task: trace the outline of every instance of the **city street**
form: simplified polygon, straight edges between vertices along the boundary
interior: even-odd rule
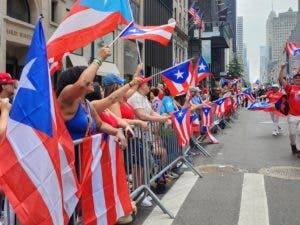
[[[300,185],[300,160],[292,155],[289,145],[286,119],[281,119],[282,134],[276,137],[272,135],[272,126],[269,114],[262,112],[252,112],[241,109],[239,115],[239,119],[234,121],[231,128],[226,128],[223,133],[216,136],[221,144],[205,146],[212,156],[211,158],[198,157],[194,159],[194,165],[203,173],[203,179],[198,179],[192,173],[187,172],[171,187],[162,199],[165,206],[176,216],[175,220],[170,220],[157,206],[152,212],[148,209],[141,209],[134,224],[206,225],[300,225],[300,215],[299,211],[300,201],[299,189]]]

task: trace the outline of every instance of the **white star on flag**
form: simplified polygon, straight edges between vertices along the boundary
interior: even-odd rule
[[[132,29],[128,32],[135,33],[137,30],[135,28],[133,29]]]
[[[182,117],[183,115],[183,113],[181,111],[178,115],[178,117]]]
[[[172,104],[173,103],[169,102],[168,101],[167,106],[172,106]]]
[[[184,77],[181,75],[185,74],[179,70],[178,71],[178,72],[174,74],[177,76],[177,79],[182,78]]]
[[[202,71],[206,69],[206,67],[202,62],[200,66],[199,65],[199,70]]]

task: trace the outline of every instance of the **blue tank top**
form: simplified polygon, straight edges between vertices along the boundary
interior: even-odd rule
[[[74,117],[70,120],[65,122],[67,128],[73,140],[80,139],[84,137],[85,137],[89,122],[88,121],[88,113],[90,113],[90,107],[89,103],[87,101],[88,110],[89,112],[85,112],[85,111],[81,103],[79,104],[78,109]],[[93,117],[91,117],[92,119],[92,129],[91,133],[94,134],[96,131],[96,125],[95,121]]]

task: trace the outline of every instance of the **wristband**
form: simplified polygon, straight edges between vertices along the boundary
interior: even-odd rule
[[[98,64],[100,67],[102,65],[103,61],[101,57],[98,57],[94,59],[93,62]]]

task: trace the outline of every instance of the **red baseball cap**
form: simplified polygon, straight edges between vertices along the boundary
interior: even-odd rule
[[[3,72],[1,73],[0,71],[0,84],[8,84],[13,83],[17,80],[13,79],[12,79],[11,75],[8,73]]]

